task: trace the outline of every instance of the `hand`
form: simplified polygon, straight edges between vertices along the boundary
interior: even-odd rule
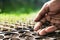
[[[54,21],[54,20],[53,18],[53,23],[50,24],[52,25],[43,29],[39,29],[42,27],[43,23],[45,23],[47,21],[45,17],[44,16],[41,20],[38,16],[40,15],[38,15],[35,19],[34,21],[37,22],[37,23],[34,28],[35,32],[36,31],[41,35],[47,35],[45,34],[58,30],[56,29],[60,29],[60,22],[57,22],[55,19],[56,25],[53,25]],[[49,17],[47,15],[46,17],[49,19]],[[51,23],[52,18],[50,21]],[[38,19],[39,19],[39,20],[38,21]]]
[[[41,35],[47,35],[45,34],[58,30],[56,29],[60,29],[60,18],[59,20],[60,16],[60,13],[56,14],[56,15],[52,13],[51,15],[53,16],[46,15],[48,14],[45,13],[48,13],[48,8],[47,4],[45,4],[40,11],[34,20],[36,23],[37,21],[37,23],[34,28],[35,32],[36,31]],[[42,24],[43,24],[47,21],[51,22],[51,26],[45,28],[41,30],[40,27],[41,29]],[[53,18],[52,19],[52,17],[53,17]],[[58,19],[58,17],[59,17],[59,18]],[[50,18],[51,18],[51,19],[50,20]],[[55,24],[54,25],[54,23],[55,23]]]

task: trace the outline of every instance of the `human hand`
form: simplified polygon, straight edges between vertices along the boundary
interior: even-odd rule
[[[34,28],[35,32],[36,31],[41,35],[46,35],[48,33],[56,31],[58,29],[60,29],[60,21],[58,22],[57,20],[51,19],[50,18],[51,25],[50,26],[43,29],[40,29],[45,22],[47,21],[46,18],[47,17],[49,21],[49,16],[47,15],[41,18],[43,19],[40,19],[39,16],[41,15],[37,15],[37,16],[34,21],[37,22],[37,23]],[[55,21],[56,24],[54,24]],[[51,23],[51,21],[52,21],[52,22]]]

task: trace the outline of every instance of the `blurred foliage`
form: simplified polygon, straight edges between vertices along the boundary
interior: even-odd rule
[[[22,13],[27,13],[31,12],[36,11],[41,8],[42,5],[47,1],[49,0],[0,0],[0,8],[2,11],[3,12],[8,12],[6,13],[10,12],[15,11],[13,12],[18,11]]]
[[[0,0],[0,22],[9,21],[7,22],[11,22],[22,21],[20,20],[25,21],[26,21],[30,19],[33,19],[36,15],[37,11],[39,11],[43,4],[49,0]]]

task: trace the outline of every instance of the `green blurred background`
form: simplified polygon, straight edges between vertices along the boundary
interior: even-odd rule
[[[32,19],[36,16],[37,12],[41,9],[42,5],[46,2],[50,0],[0,0],[0,21],[2,22],[7,21],[11,22],[15,22],[19,20],[25,21],[31,19]]]

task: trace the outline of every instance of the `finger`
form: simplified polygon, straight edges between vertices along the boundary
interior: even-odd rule
[[[44,17],[42,20],[35,25],[34,29],[35,31],[39,30],[42,25],[46,22],[46,19]]]
[[[39,22],[35,25],[34,29],[35,31],[39,30],[42,25],[42,24],[43,23]]]
[[[40,35],[46,35],[45,29],[41,29],[40,31],[40,29],[36,32]]]
[[[39,34],[42,35],[46,35],[46,34],[54,31],[57,30],[57,27],[53,26],[49,26],[49,27],[43,29],[39,31]]]
[[[44,30],[48,33],[51,32],[52,32],[58,29],[56,28],[58,27],[52,26],[49,27]]]
[[[48,8],[47,3],[45,3],[37,15],[34,20],[36,22],[40,21],[43,17],[44,19],[45,14],[48,12],[49,6]]]

